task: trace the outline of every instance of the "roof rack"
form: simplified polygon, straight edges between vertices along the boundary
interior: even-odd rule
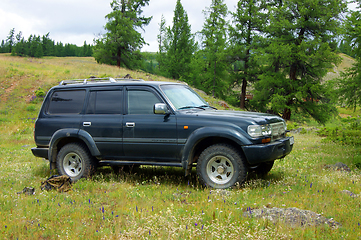
[[[142,79],[138,79],[120,78],[113,78],[109,77],[103,78],[96,78],[90,77],[92,78],[83,79],[79,79],[65,80],[61,81],[59,85],[76,84],[81,84],[96,83],[103,82],[114,83],[118,81],[145,81]]]

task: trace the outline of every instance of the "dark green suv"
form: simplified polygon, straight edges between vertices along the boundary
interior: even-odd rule
[[[258,174],[265,174],[271,170],[274,160],[282,158],[291,152],[294,142],[293,137],[286,137],[286,122],[277,116],[262,113],[218,110],[210,106],[194,91],[189,86],[180,83],[117,79],[107,78],[64,81],[50,90],[45,98],[35,125],[35,142],[37,147],[31,149],[35,156],[49,159],[51,169],[57,168],[59,173],[68,175],[74,180],[89,176],[99,166],[109,165],[115,167],[149,165],[183,167],[186,175],[190,173],[192,166],[196,166],[200,181],[205,185],[215,188],[227,188],[244,182],[249,171],[254,171]]]

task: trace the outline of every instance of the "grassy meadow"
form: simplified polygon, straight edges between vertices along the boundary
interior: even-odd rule
[[[93,58],[49,58],[37,59],[13,57],[0,53],[0,239],[192,239],[361,239],[361,171],[353,165],[353,158],[360,153],[360,148],[326,142],[312,130],[294,134],[295,144],[292,153],[282,160],[277,160],[273,169],[266,177],[259,179],[250,177],[240,188],[219,191],[203,188],[199,183],[194,169],[191,176],[184,178],[184,171],[179,168],[153,167],[142,167],[135,172],[115,174],[109,167],[99,168],[95,175],[88,179],[83,179],[73,184],[72,192],[40,191],[41,182],[56,173],[49,170],[48,162],[32,155],[30,148],[34,146],[33,135],[34,124],[42,100],[35,97],[35,91],[40,88],[46,91],[64,79],[85,78],[91,76],[103,77],[107,76],[122,77],[129,73],[134,78],[158,80],[167,80],[161,77],[110,66],[96,64]],[[263,207],[296,208],[315,212],[342,224],[337,228],[332,228],[327,225],[312,227],[292,227],[281,222],[275,223],[265,220],[246,217],[242,214],[250,208],[254,209]],[[351,172],[336,171],[323,168],[327,164],[334,164],[341,161],[351,167]],[[35,187],[35,195],[17,194],[25,187]],[[355,113],[346,109],[341,109],[342,116],[360,116],[360,109]],[[360,196],[354,198],[340,191],[348,190]],[[206,100],[214,105],[219,101],[206,96]],[[331,124],[337,125],[337,118]]]

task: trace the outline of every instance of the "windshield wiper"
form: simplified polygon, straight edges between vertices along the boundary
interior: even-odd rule
[[[214,107],[209,105],[200,105],[202,106],[198,106],[202,108],[207,107],[217,110],[218,109]]]
[[[194,108],[205,110],[203,106],[186,106],[178,108],[178,110],[180,110]]]

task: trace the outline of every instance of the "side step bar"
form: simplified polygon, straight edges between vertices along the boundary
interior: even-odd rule
[[[104,161],[99,161],[99,165],[104,166],[112,166],[131,165],[148,165],[161,166],[178,167],[182,167],[182,165],[181,163],[167,162],[151,162],[141,161],[137,162],[133,161],[116,161],[102,160]]]

